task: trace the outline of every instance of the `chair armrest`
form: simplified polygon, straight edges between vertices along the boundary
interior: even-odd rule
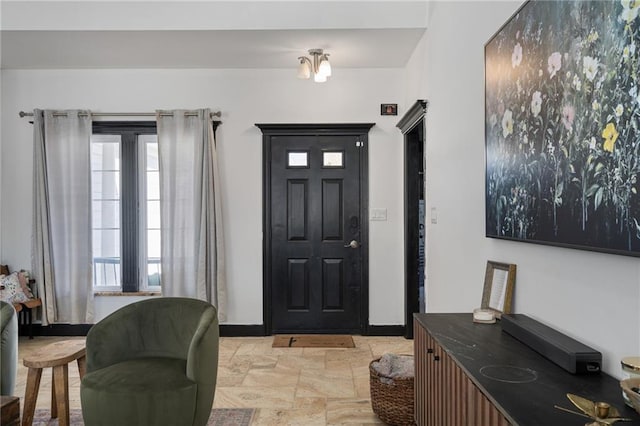
[[[196,330],[190,343],[187,357],[186,374],[191,380],[200,383],[216,384],[217,373],[219,342],[219,329],[216,309],[212,306],[203,312]]]

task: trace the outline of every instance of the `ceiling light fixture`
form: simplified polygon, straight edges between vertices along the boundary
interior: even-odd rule
[[[326,82],[328,77],[330,77],[332,73],[330,64],[328,58],[329,54],[323,52],[323,49],[311,49],[307,52],[312,56],[312,60],[304,56],[298,57],[299,63],[297,75],[301,79],[309,79],[313,73],[315,83],[316,82]]]

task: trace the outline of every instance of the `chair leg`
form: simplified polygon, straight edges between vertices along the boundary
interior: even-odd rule
[[[26,314],[27,316],[29,335],[29,339],[31,340],[34,338],[33,335],[33,308],[28,308],[28,310]]]
[[[24,305],[19,305],[23,308],[18,312],[18,334],[20,335],[24,335],[25,331],[25,326],[26,320],[24,308]]]
[[[68,364],[65,364],[53,367],[53,381],[55,388],[55,395],[59,426],[69,426],[69,395],[68,372]],[[53,406],[52,411],[53,413]]]
[[[42,373],[42,368],[29,368],[28,373],[23,412],[22,421],[22,426],[32,426],[34,414]]]

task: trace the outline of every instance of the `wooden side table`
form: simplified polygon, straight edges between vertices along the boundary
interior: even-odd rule
[[[51,410],[51,418],[58,418],[59,426],[69,426],[69,398],[68,375],[68,364],[73,361],[77,361],[80,379],[84,376],[86,369],[86,352],[84,340],[66,340],[50,344],[24,358],[23,363],[28,369],[27,383],[25,392],[24,407],[22,421],[23,426],[28,426],[32,425],[43,367],[53,367],[53,374]]]
[[[12,396],[6,396],[2,395],[0,398],[0,424],[3,426],[19,426],[20,422],[20,402],[18,397]]]

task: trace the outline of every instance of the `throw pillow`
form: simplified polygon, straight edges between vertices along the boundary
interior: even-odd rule
[[[18,272],[18,276],[21,288],[24,294],[30,299],[34,298],[34,296],[29,285],[29,281],[28,277],[25,273],[21,271],[22,272]]]
[[[1,283],[4,288],[0,292],[0,299],[9,303],[22,303],[28,301],[29,297],[25,294],[20,283],[17,271],[1,278]]]

